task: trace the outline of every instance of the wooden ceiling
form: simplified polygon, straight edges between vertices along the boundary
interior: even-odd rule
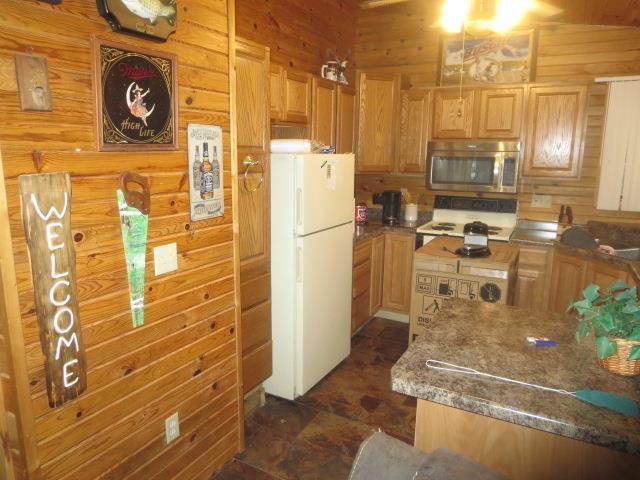
[[[640,26],[640,0],[545,0],[545,2],[558,7],[562,9],[562,13],[552,18],[544,19],[545,22],[579,24],[630,26]],[[414,9],[419,4],[424,4],[425,11],[430,8],[439,11],[443,0],[409,0],[405,3],[410,3]],[[489,8],[488,4],[495,0],[484,0],[485,8]],[[361,6],[373,0],[360,0]],[[378,7],[382,10],[395,7]],[[396,7],[400,7],[402,3],[396,3]]]

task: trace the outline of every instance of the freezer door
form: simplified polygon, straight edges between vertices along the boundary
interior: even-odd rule
[[[354,213],[354,154],[330,155],[297,155],[295,161],[295,172],[296,234],[305,235],[338,225],[353,221]]]
[[[297,239],[297,299],[296,340],[297,346],[296,369],[296,395],[302,395],[317,383],[337,365],[350,354],[351,297],[352,275],[352,226],[347,224]]]

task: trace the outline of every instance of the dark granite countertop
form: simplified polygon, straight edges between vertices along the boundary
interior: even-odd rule
[[[384,225],[381,221],[368,221],[365,225],[356,225],[353,239],[355,243],[369,239],[385,233],[398,233],[410,235],[414,235],[418,226],[422,225],[422,223],[416,222],[401,222],[393,226]]]
[[[525,382],[574,391],[580,389],[596,389],[619,394],[640,401],[640,380],[608,373],[597,365],[592,336],[578,344],[575,339],[575,323],[564,315],[480,302],[453,300],[446,305],[433,323],[428,334],[416,340],[393,367],[391,373],[393,391],[517,424],[634,454],[640,455],[640,417],[628,417],[584,403],[572,397],[529,387],[501,382],[497,380],[429,369],[425,365],[425,360],[434,359]],[[548,337],[558,342],[558,347],[535,347],[526,342],[526,336]]]
[[[635,282],[640,282],[640,262],[630,260],[620,256],[605,253],[598,250],[589,250],[564,244],[556,240],[553,244],[556,249],[562,250],[586,259],[594,259],[618,267],[627,269],[634,279]]]

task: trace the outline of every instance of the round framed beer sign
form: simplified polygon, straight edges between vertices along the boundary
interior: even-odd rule
[[[177,149],[177,145],[176,64],[176,57],[113,43],[97,42],[96,51],[97,62],[98,108],[98,132],[100,150],[170,150]]]

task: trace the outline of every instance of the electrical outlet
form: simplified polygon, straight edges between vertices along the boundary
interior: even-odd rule
[[[179,427],[179,423],[178,412],[175,413],[165,419],[165,427],[166,443],[168,444],[175,440],[180,434]]]
[[[175,242],[170,244],[164,245],[154,248],[154,270],[156,276],[177,270],[177,246]]]
[[[532,196],[532,208],[551,208],[552,202],[551,195],[542,195],[533,193]]]

